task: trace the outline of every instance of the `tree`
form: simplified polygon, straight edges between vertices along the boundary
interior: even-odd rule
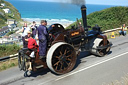
[[[4,2],[4,0],[0,0],[0,6],[2,2],[3,4]]]

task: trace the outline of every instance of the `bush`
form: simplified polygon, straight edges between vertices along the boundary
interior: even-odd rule
[[[93,27],[96,23],[97,24],[102,27],[103,32],[105,30],[107,30],[119,27],[123,24],[126,24],[127,26],[128,22],[128,7],[123,7],[119,6],[121,7],[113,7],[106,9],[104,9],[104,10],[92,13],[87,16],[87,20],[88,26],[89,26]],[[66,28],[70,29],[71,27],[72,26],[76,24],[76,22],[75,22],[68,27]],[[82,20],[82,19],[79,20],[83,25]]]
[[[20,47],[18,45],[14,44],[13,45],[9,44],[11,45],[0,45],[0,57],[8,56],[16,53],[20,50]]]

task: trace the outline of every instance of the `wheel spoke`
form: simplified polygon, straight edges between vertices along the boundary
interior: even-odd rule
[[[62,56],[63,55],[61,51],[60,52],[60,56]]]
[[[71,55],[65,56],[68,57],[72,57],[73,53],[69,54]]]
[[[55,69],[57,70],[58,66],[57,65]]]
[[[67,57],[71,57],[71,55],[67,55],[69,56],[65,56]]]
[[[61,65],[60,70],[62,70],[63,64],[63,62],[61,62]]]
[[[69,51],[71,50],[67,51],[67,53],[71,52]]]
[[[59,59],[61,57],[57,56],[55,57]]]
[[[102,50],[99,50],[100,53]]]
[[[70,61],[72,60],[68,58],[66,60]]]
[[[59,66],[57,65],[61,62],[59,61],[57,62],[52,66],[57,66],[55,65]]]
[[[66,55],[67,51],[67,49],[65,49],[64,55]]]
[[[104,50],[100,50],[99,52],[102,56],[104,53],[102,51]]]
[[[106,50],[107,53],[110,49],[110,48],[109,46]]]
[[[67,65],[68,66],[70,65],[65,61],[64,61]]]

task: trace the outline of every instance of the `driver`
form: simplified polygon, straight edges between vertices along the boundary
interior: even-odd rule
[[[39,53],[40,59],[45,58],[46,54],[47,44],[48,37],[47,26],[46,28],[47,24],[47,21],[45,20],[41,20],[41,24],[37,29],[38,33],[39,45]]]

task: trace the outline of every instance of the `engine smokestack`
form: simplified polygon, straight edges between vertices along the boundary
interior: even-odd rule
[[[86,6],[84,5],[81,6],[81,11],[82,15],[83,25],[86,33],[88,30],[87,25],[87,21],[86,10]]]

